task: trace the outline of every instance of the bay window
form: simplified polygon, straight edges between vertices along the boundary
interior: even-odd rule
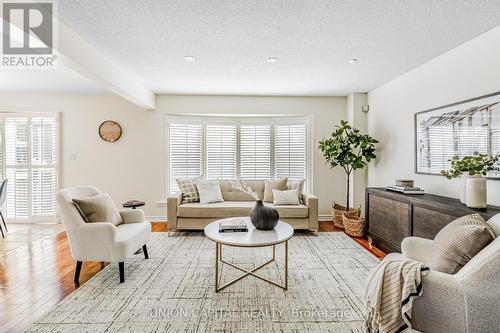
[[[204,177],[208,179],[274,179],[286,177],[293,180],[306,179],[306,188],[309,189],[310,160],[309,156],[310,136],[310,119],[306,117],[220,118],[212,117],[167,116],[167,193],[173,193],[178,191],[176,179],[181,178]]]

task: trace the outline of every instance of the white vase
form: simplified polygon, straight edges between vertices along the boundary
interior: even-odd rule
[[[487,184],[486,179],[479,175],[471,176],[467,177],[466,199],[466,203],[467,207],[472,208],[487,208]]]
[[[465,173],[461,175],[461,179],[460,196],[460,201],[462,204],[466,204],[466,196],[467,184],[467,180],[469,176],[469,175]]]

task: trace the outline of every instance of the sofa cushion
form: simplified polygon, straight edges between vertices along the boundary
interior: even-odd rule
[[[445,226],[436,236],[433,241],[429,263],[429,268],[448,274],[455,274],[477,254],[485,247],[494,240],[494,235],[492,230],[479,214],[471,214],[457,219]]]
[[[264,180],[265,184],[263,201],[266,202],[273,202],[274,198],[272,190],[274,189],[277,190],[282,191],[286,190],[287,178],[281,178],[283,179],[271,180]]]
[[[206,204],[194,203],[188,203],[180,205],[178,209],[178,217],[185,218],[222,218],[240,216],[248,216],[251,209],[255,206],[255,201],[226,201],[222,202]],[[276,208],[281,217],[286,218],[308,218],[308,207],[303,205],[289,206],[275,206],[270,203],[264,203],[266,206]]]
[[[211,203],[220,202],[224,201],[220,188],[218,180],[199,180],[195,183],[199,193],[200,203],[205,204]]]
[[[303,199],[303,195],[304,189],[305,179],[296,180],[292,180],[288,179],[287,181],[286,190],[298,190],[298,192],[300,203],[304,203]]]
[[[176,181],[180,191],[182,192],[182,202],[184,203],[199,202],[199,193],[196,185],[196,181],[200,180],[200,176],[195,178],[177,178]]]
[[[281,191],[273,189],[272,191],[273,193],[273,204],[276,205],[299,205],[300,203],[298,189]]]
[[[222,194],[225,201],[251,201],[255,200],[251,195],[241,191],[234,189],[232,185],[235,180],[220,180],[219,183]],[[254,192],[256,192],[259,199],[263,200],[264,190],[264,180],[243,180],[247,186],[251,187]]]

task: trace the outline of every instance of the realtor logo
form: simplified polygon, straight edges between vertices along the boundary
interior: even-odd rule
[[[3,34],[2,45],[2,67],[11,67],[40,68],[53,67],[57,58],[54,54],[54,43],[55,39],[54,32],[54,2],[46,2],[11,1],[2,1]]]

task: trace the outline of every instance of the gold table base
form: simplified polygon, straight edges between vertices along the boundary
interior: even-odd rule
[[[222,244],[217,242],[216,243],[215,266],[215,291],[218,292],[240,280],[250,275],[267,282],[271,284],[286,290],[288,289],[288,241],[284,241],[285,253],[285,265],[284,270],[285,280],[283,285],[268,279],[255,273],[258,270],[275,261],[276,257],[276,245],[267,245],[272,247],[272,258],[264,263],[250,270],[239,267],[234,264],[227,261],[223,260],[222,255]],[[246,273],[221,286],[219,284],[219,262],[220,262]],[[259,246],[262,247],[268,247],[266,246]]]

